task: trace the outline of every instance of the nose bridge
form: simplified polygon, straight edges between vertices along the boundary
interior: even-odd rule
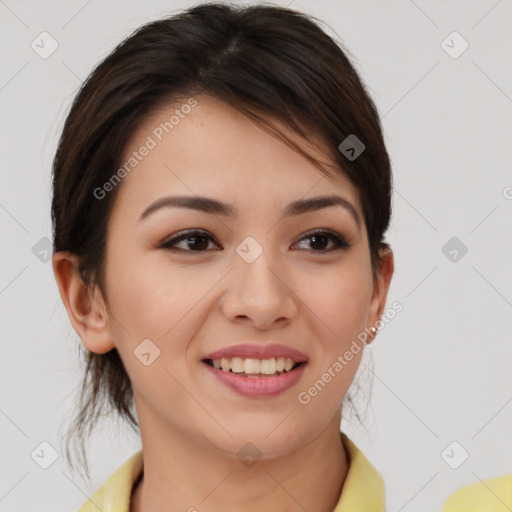
[[[248,317],[258,324],[271,323],[275,320],[284,317],[290,317],[293,311],[293,302],[290,291],[280,271],[283,263],[274,255],[274,251],[269,247],[270,237],[265,238],[268,242],[265,247],[252,236],[248,236],[236,247],[230,297],[225,304],[225,313],[230,317],[239,316]]]
[[[243,282],[245,289],[252,289],[255,291],[275,294],[280,292],[281,285],[275,274],[274,266],[276,269],[280,264],[274,256],[270,245],[270,237],[260,238],[261,242],[252,236],[248,236],[236,247],[237,259],[235,265],[237,272],[237,278]]]

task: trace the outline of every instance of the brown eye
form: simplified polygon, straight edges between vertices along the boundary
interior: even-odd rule
[[[309,252],[326,253],[341,249],[349,248],[350,246],[341,235],[331,231],[319,230],[311,233],[305,237],[302,238],[301,241],[310,239],[309,246],[314,249]],[[329,249],[329,241],[334,242]]]
[[[203,252],[207,250],[208,242],[214,240],[210,235],[204,232],[195,230],[184,233],[167,241],[160,245],[161,248],[164,248],[173,252]],[[182,241],[186,241],[185,248],[179,248],[175,246]]]
[[[218,247],[213,237],[205,231],[192,230],[181,234],[161,244],[160,247],[173,252],[194,252],[198,253],[208,251],[209,242],[213,242]],[[320,254],[327,253],[350,247],[350,244],[346,242],[342,236],[334,232],[323,230],[317,230],[302,238],[300,242],[307,240],[311,240],[308,242],[309,248],[306,246],[306,251]],[[184,243],[181,248],[176,246],[181,243]]]

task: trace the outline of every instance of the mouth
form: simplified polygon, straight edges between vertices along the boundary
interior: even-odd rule
[[[277,358],[261,359],[234,357],[235,358],[209,359],[203,359],[202,362],[218,370],[228,373],[232,373],[241,377],[254,378],[273,378],[296,371],[300,367],[306,365],[306,361],[298,362],[288,358],[279,357]]]

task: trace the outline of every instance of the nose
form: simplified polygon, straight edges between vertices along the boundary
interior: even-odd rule
[[[225,316],[232,322],[249,324],[259,329],[267,329],[277,326],[281,327],[292,321],[297,313],[296,296],[293,292],[293,284],[290,278],[281,266],[273,259],[267,258],[267,254],[264,250],[255,260],[249,263],[237,255],[235,259],[234,267],[230,274],[229,288],[224,298],[222,309]]]

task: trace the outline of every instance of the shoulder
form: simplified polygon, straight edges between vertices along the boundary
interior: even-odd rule
[[[479,512],[483,510],[487,512],[509,512],[512,508],[512,474],[509,474],[466,485],[449,496],[443,505],[442,512]]]

